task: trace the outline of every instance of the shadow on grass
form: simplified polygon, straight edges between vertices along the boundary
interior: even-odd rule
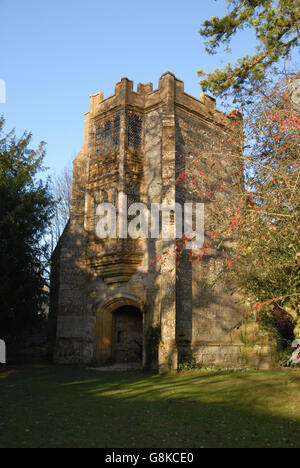
[[[170,376],[162,376],[140,373],[111,373],[91,371],[77,367],[65,367],[39,365],[15,367],[0,373],[0,398],[1,404],[0,447],[122,447],[133,448],[146,447],[153,448],[232,447],[300,447],[300,402],[298,398],[300,387],[300,379],[297,373],[290,374],[282,371],[225,373],[198,371]]]

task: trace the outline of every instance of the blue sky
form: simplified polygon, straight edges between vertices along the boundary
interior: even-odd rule
[[[169,70],[185,83],[185,92],[199,98],[201,92],[197,71],[200,67],[209,71],[254,50],[254,38],[247,30],[232,43],[232,54],[222,54],[223,49],[216,55],[211,56],[204,52],[203,40],[198,32],[203,21],[213,16],[222,16],[226,9],[226,2],[222,0],[153,0],[149,2],[141,0],[114,0],[110,1],[94,0],[53,0],[49,1],[35,0],[0,0],[0,78],[6,82],[6,104],[0,103],[0,115],[4,114],[7,129],[15,128],[19,136],[26,130],[33,132],[32,146],[36,147],[41,140],[47,141],[47,155],[45,164],[58,172],[76,155],[83,143],[84,113],[89,110],[89,95],[103,90],[105,98],[114,93],[114,84],[124,77],[134,80],[135,90],[138,83],[153,82],[156,89],[159,76]]]

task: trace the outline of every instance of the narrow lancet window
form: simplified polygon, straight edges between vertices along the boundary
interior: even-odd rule
[[[118,117],[114,120],[113,137],[113,150],[117,150],[119,147],[120,129],[120,117]]]
[[[142,129],[142,120],[136,115],[130,115],[128,118],[128,146],[137,150],[141,150]]]
[[[96,155],[100,155],[101,153],[102,139],[103,131],[103,127],[99,127],[96,129],[95,136],[95,153]]]
[[[111,122],[109,121],[110,122],[106,122],[104,129],[104,137],[103,150],[104,154],[105,152],[109,152],[111,148]]]

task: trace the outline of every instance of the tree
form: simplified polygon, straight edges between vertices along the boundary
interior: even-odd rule
[[[62,171],[59,175],[55,174],[51,177],[51,183],[50,187],[52,196],[55,202],[54,215],[51,221],[50,225],[51,247],[51,255],[59,239],[62,234],[71,214],[72,194],[72,167],[68,165]]]
[[[207,52],[213,54],[221,44],[229,45],[233,36],[245,27],[251,28],[255,33],[259,44],[255,55],[247,55],[239,59],[236,64],[229,63],[223,70],[217,69],[210,74],[200,70],[198,75],[206,77],[200,82],[203,88],[218,96],[229,97],[239,104],[244,116],[244,129],[245,141],[243,158],[244,162],[245,187],[244,196],[238,206],[234,207],[232,217],[225,233],[236,231],[238,237],[237,248],[226,261],[227,273],[239,282],[240,287],[246,297],[253,301],[253,308],[246,320],[253,318],[272,333],[280,347],[287,345],[295,335],[300,337],[299,289],[300,285],[299,204],[300,199],[299,188],[299,74],[286,72],[285,67],[278,71],[274,66],[290,56],[293,49],[299,42],[300,33],[299,29],[300,9],[299,0],[228,0],[230,12],[222,18],[214,18],[204,22],[200,34],[208,39],[206,46]]]
[[[262,80],[266,75],[267,71],[283,57],[289,57],[294,47],[299,44],[300,32],[300,7],[299,0],[227,0],[229,4],[228,9],[228,14],[221,18],[214,17],[204,22],[200,31],[201,36],[208,39],[206,43],[206,52],[214,54],[220,45],[224,43],[228,47],[233,36],[244,28],[251,28],[254,32],[259,43],[257,47],[257,53],[253,55],[247,55],[241,58],[234,64],[229,63],[223,70],[217,68],[211,73],[206,73],[202,70],[198,71],[199,76],[207,76],[199,82],[203,90],[212,92],[216,96],[224,95],[227,90],[236,92],[247,89],[251,93],[253,89],[253,82]]]
[[[300,256],[299,227],[300,223],[299,206],[300,201],[299,180],[299,134],[300,122],[299,107],[294,98],[293,84],[295,77],[278,77],[275,84],[267,83],[259,90],[255,90],[257,96],[260,91],[260,98],[257,103],[245,109],[246,137],[251,144],[244,154],[246,189],[242,206],[234,212],[235,226],[239,235],[236,251],[228,261],[227,267],[233,277],[238,279],[240,286],[246,297],[252,297],[254,302],[251,317],[258,319],[262,325],[275,333],[280,346],[286,346],[300,331],[299,324]]]
[[[37,174],[43,170],[42,164],[45,154],[45,143],[41,142],[37,150],[30,149],[31,133],[24,133],[21,138],[17,138],[14,131],[4,135],[4,119],[0,118],[0,294],[1,300],[0,323],[1,338],[5,339],[8,343],[13,343],[24,329],[35,321],[42,309],[45,300],[44,251],[45,246],[42,246],[42,239],[48,227],[53,207],[53,202],[49,190],[48,183],[37,179]]]

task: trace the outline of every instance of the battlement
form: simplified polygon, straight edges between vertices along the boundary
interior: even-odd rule
[[[134,91],[134,82],[124,76],[115,86],[115,91],[114,95],[105,98],[102,92],[90,96],[90,117],[94,118],[115,108],[126,105],[134,107],[138,110],[146,112],[162,105],[167,102],[174,102],[174,104],[191,112],[218,123],[224,123],[225,114],[216,109],[216,100],[208,95],[201,93],[200,100],[184,92],[184,82],[180,80],[172,73],[166,71],[159,79],[158,88],[153,90],[153,83],[141,84],[140,82],[137,86],[137,91]]]
[[[120,114],[120,111],[133,111],[142,117],[151,112],[157,109],[163,109],[163,113],[173,118],[176,114],[176,111],[183,111],[210,125],[226,128],[226,131],[236,130],[236,125],[243,126],[242,114],[234,110],[228,114],[223,113],[216,108],[216,100],[204,93],[200,93],[200,100],[186,93],[184,89],[184,82],[177,78],[172,72],[166,72],[158,79],[158,89],[153,89],[153,83],[137,83],[137,91],[134,91],[134,82],[125,77],[115,84],[114,94],[105,99],[103,91],[90,95],[90,111],[85,113],[84,144],[77,158],[78,159],[84,158],[88,151],[90,133],[97,127],[101,126],[103,122],[114,118],[115,114]],[[234,125],[231,124],[235,121]]]

